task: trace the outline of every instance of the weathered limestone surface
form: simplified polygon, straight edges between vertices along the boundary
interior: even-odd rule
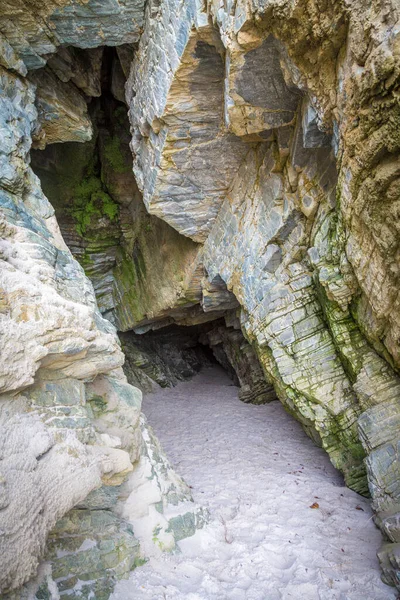
[[[143,0],[53,0],[41,3],[29,0],[4,0],[1,7],[0,22],[0,32],[2,36],[2,45],[6,50],[3,60],[6,67],[25,75],[27,69],[36,69],[44,66],[49,54],[53,54],[58,46],[71,45],[80,48],[93,48],[105,45],[116,45],[138,41],[143,24],[144,4]]]
[[[155,33],[145,32],[142,42],[144,50],[135,61],[128,84],[128,99],[137,88],[139,93],[134,95],[130,104],[131,121],[134,125],[133,149],[136,154],[134,172],[146,206],[150,213],[162,218],[180,232],[198,242],[204,241],[213,223],[231,178],[231,173],[237,169],[248,150],[247,145],[225,130],[221,108],[223,100],[224,78],[223,47],[215,31],[202,14],[198,29],[191,29],[191,20],[185,15],[181,22],[175,17],[185,5],[177,2],[167,10],[160,10],[161,18],[154,21]],[[138,78],[145,69],[152,73],[143,86],[138,86]],[[176,69],[176,78],[171,82],[172,74]],[[224,161],[218,160],[222,156],[226,157]]]
[[[63,242],[54,217],[54,211],[42,193],[37,179],[29,168],[27,158],[31,141],[31,133],[36,124],[36,111],[33,104],[34,95],[32,85],[9,73],[2,72],[2,111],[1,211],[2,225],[1,256],[1,413],[2,533],[0,542],[2,559],[1,590],[17,588],[35,574],[38,563],[43,554],[47,535],[59,518],[101,484],[102,477],[109,477],[133,468],[128,453],[123,450],[109,452],[108,447],[97,435],[85,405],[85,379],[95,378],[98,373],[114,372],[124,361],[114,330],[100,315],[96,306],[93,288]]]
[[[107,600],[112,592],[116,579],[127,577],[134,568],[143,563],[139,542],[133,533],[132,527],[124,520],[119,518],[109,510],[97,508],[94,510],[74,509],[58,522],[48,538],[46,558],[51,564],[51,572],[40,586],[36,595],[38,599],[47,597],[54,587],[60,590],[60,598],[75,598]]]
[[[279,127],[286,127],[294,122],[295,114],[301,95],[295,85],[286,83],[280,63],[281,59],[280,45],[271,34],[259,45],[254,44],[254,48],[248,47],[245,52],[239,45],[231,49],[227,61],[227,93],[224,101],[227,121],[232,131],[238,136],[250,136],[261,141],[269,136],[269,131]]]
[[[50,56],[47,61],[47,65],[62,82],[66,82],[70,81],[83,92],[86,96],[93,97],[99,97],[101,94],[101,71],[103,55],[103,47],[83,50],[71,47],[60,47],[55,54]]]
[[[363,492],[365,488],[362,461],[363,455],[361,445],[357,440],[357,402],[350,383],[335,351],[334,343],[325,325],[310,273],[305,264],[301,262],[302,247],[307,248],[308,223],[295,194],[285,194],[282,176],[271,172],[274,166],[271,151],[261,147],[257,152],[251,153],[239,172],[231,190],[230,198],[226,200],[205,248],[205,264],[211,276],[217,272],[229,283],[244,310],[242,323],[247,335],[254,341],[261,361],[269,377],[274,382],[282,401],[309,427],[315,430],[335,463],[343,471],[349,483]],[[318,190],[310,188],[309,195],[313,194],[317,201]]]
[[[87,110],[87,105],[84,97],[74,85],[68,82],[63,82],[49,69],[45,68],[32,73],[29,77],[30,81],[36,85],[36,104],[38,111],[39,126],[34,136],[35,147],[43,148],[48,144],[73,141],[82,142],[90,140],[93,134],[92,125]]]
[[[33,134],[38,131],[39,121],[35,103],[35,87],[31,82],[0,67],[0,221],[1,225],[0,258],[0,497],[1,521],[0,544],[0,589],[6,599],[58,597],[108,598],[117,577],[126,576],[142,559],[139,544],[129,524],[115,513],[122,484],[138,468],[143,445],[140,419],[141,392],[127,383],[120,367],[124,360],[114,326],[102,317],[97,306],[93,286],[63,240],[51,205],[41,190],[39,181],[29,166],[29,153]],[[184,500],[186,514],[195,516],[199,509],[194,507],[189,495]],[[156,468],[157,456],[153,455],[148,461],[151,468]],[[172,472],[171,468],[165,477],[166,486]],[[160,497],[168,509],[169,499]],[[148,505],[142,498],[142,511]],[[64,141],[64,131],[58,141]]]
[[[193,504],[190,489],[180,476],[173,470],[150,426],[143,415],[141,419],[142,441],[141,456],[137,467],[121,488],[121,500],[116,508],[116,513],[132,524],[135,532],[138,537],[145,552],[149,556],[163,552],[178,550],[175,543],[194,534],[197,529],[201,529],[208,520],[208,512],[200,506]]]
[[[397,409],[399,396],[399,295],[397,207],[399,194],[399,16],[396,2],[317,2],[313,0],[280,1],[268,0],[264,2],[208,3],[206,11],[194,2],[147,5],[145,29],[130,74],[127,90],[133,137],[134,171],[147,208],[185,235],[205,244],[201,258],[210,281],[220,277],[242,306],[241,327],[257,352],[266,377],[288,410],[302,422],[307,432],[328,451],[352,488],[365,493],[368,482],[379,524],[392,543],[380,553],[387,581],[397,584],[399,481]],[[206,166],[212,181],[202,175],[202,185],[197,186],[196,174]],[[216,127],[212,143],[206,133],[214,114]],[[217,57],[222,57],[225,67],[222,84]],[[215,181],[221,194],[210,199]],[[217,159],[214,145],[223,138]],[[386,435],[378,422],[388,423]],[[193,169],[193,156],[199,164]],[[201,89],[200,102],[195,95]]]
[[[60,234],[53,209],[41,191],[39,182],[27,164],[32,128],[35,124],[36,112],[33,103],[33,87],[15,76],[2,73],[2,85],[7,95],[2,96],[2,140],[1,156],[2,180],[1,198],[2,214],[1,269],[2,299],[2,370],[0,388],[2,392],[19,389],[33,382],[33,377],[39,367],[61,371],[63,375],[82,378],[94,376],[100,371],[109,371],[123,363],[123,357],[110,324],[101,318],[96,306],[93,290],[77,262],[73,259]]]

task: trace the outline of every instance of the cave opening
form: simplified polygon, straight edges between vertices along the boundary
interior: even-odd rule
[[[180,381],[189,380],[205,368],[219,364],[214,352],[210,346],[205,343],[207,332],[212,329],[212,324],[208,324],[188,326],[171,325],[155,331],[153,330],[139,335],[131,331],[118,333],[125,356],[124,370],[130,383],[139,387],[144,391],[152,391],[159,386],[163,388],[174,386]],[[236,375],[229,363],[229,374],[235,385],[240,385]]]
[[[266,380],[256,354],[242,333],[236,299],[218,275],[208,284],[204,268],[190,264],[198,249],[198,244],[180,234],[164,221],[147,212],[132,169],[129,125],[124,87],[134,49],[130,44],[118,48],[106,47],[94,51],[63,48],[49,60],[45,70],[53,76],[63,76],[66,60],[74,73],[81,68],[85,74],[66,82],[85,99],[88,117],[93,130],[89,141],[38,141],[31,153],[31,165],[41,182],[42,189],[54,208],[58,223],[65,242],[92,282],[100,312],[116,326],[126,359],[124,369],[129,382],[145,391],[150,391],[154,385],[164,387],[192,377],[204,367],[219,364],[239,389],[239,397],[244,401],[259,404],[276,399],[274,389]],[[182,298],[181,270],[185,272],[189,292]]]
[[[125,251],[121,246],[123,223],[132,221],[131,213],[137,211],[140,200],[131,168],[131,154],[129,148],[129,125],[124,97],[125,76],[115,48],[105,47],[102,51],[100,62],[96,69],[88,70],[87,78],[93,77],[92,86],[76,89],[76,81],[68,82],[85,102],[91,129],[88,141],[64,141],[60,143],[49,143],[31,152],[31,164],[34,171],[39,177],[43,191],[52,203],[64,240],[93,283],[100,310],[105,315],[113,309],[112,272],[125,257]],[[87,68],[89,51],[80,50],[77,55]],[[46,69],[60,69],[55,56]],[[72,49],[72,64],[76,66],[76,49]],[[133,48],[125,48],[125,52],[132,58]]]
[[[275,400],[276,396],[272,386],[267,383],[254,351],[243,335],[233,315],[226,317],[213,321],[191,326],[173,325],[138,335],[132,331],[120,332],[119,336],[126,359],[124,368],[129,382],[145,391],[154,391],[154,383],[162,387],[174,386],[180,381],[188,380],[205,368],[209,368],[217,365],[224,370],[238,391],[241,401],[261,404]]]

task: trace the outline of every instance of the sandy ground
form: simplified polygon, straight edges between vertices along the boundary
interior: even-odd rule
[[[369,502],[345,487],[341,475],[333,468],[326,454],[309,440],[295,421],[285,413],[279,401],[263,406],[246,405],[238,400],[237,391],[223,371],[216,368],[207,370],[189,382],[146,396],[144,410],[173,465],[192,488],[195,501],[211,510],[211,522],[206,528],[180,544],[181,553],[153,558],[143,567],[136,569],[129,580],[119,582],[112,598],[118,600],[392,600],[397,596],[395,591],[381,582],[376,552],[381,542],[381,535],[372,522]]]

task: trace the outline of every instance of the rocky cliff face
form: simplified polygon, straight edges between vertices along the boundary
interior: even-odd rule
[[[127,88],[133,132],[134,170],[148,210],[166,220],[184,235],[204,244],[198,255],[210,279],[220,277],[240,302],[242,329],[256,351],[267,378],[288,410],[302,422],[307,432],[324,447],[351,487],[365,494],[368,483],[380,525],[392,543],[380,553],[387,579],[394,583],[398,534],[396,530],[399,492],[398,441],[398,295],[396,205],[399,190],[398,13],[394,5],[301,1],[292,3],[272,2],[258,3],[239,2],[221,7],[211,2],[204,13],[192,2],[147,9],[145,31],[133,64]]]
[[[139,559],[138,545],[127,522],[129,510],[121,506],[121,493],[137,518],[141,502],[137,478],[154,468],[156,442],[139,423],[140,396],[120,371],[124,360],[114,328],[139,334],[169,325],[206,325],[200,338],[236,376],[246,401],[267,401],[276,395],[314,440],[324,448],[351,488],[371,494],[377,522],[387,540],[379,553],[386,582],[397,585],[400,560],[399,489],[400,352],[398,203],[400,196],[400,43],[398,6],[394,1],[272,0],[198,3],[194,0],[102,2],[66,0],[41,7],[27,0],[2,5],[0,17],[0,88],[1,264],[0,316],[2,355],[0,379],[2,434],[0,505],[6,522],[1,588],[14,590],[35,576],[51,530],[47,554],[57,578],[72,573],[66,592],[85,574],[108,583],[129,571]],[[169,501],[178,502],[189,492],[167,467],[156,480],[164,512]],[[154,365],[154,348],[141,348],[135,360]],[[82,547],[88,562],[73,566],[75,552]],[[69,551],[69,560],[56,562],[57,545]],[[42,579],[52,580],[50,571],[42,567]],[[168,518],[162,520],[159,531],[168,531]],[[203,522],[197,511],[193,523]]]
[[[5,34],[1,60],[1,142],[0,161],[1,246],[0,292],[1,364],[0,374],[1,466],[0,504],[2,520],[0,542],[2,561],[0,588],[7,598],[72,596],[108,598],[116,578],[127,575],[144,557],[129,520],[129,511],[120,507],[121,486],[129,480],[131,488],[139,487],[151,472],[150,494],[139,501],[141,515],[153,514],[151,522],[162,534],[166,528],[169,547],[184,535],[176,522],[174,530],[166,512],[173,503],[175,520],[180,514],[179,504],[183,502],[185,513],[193,518],[193,528],[203,522],[194,511],[188,512],[189,489],[172,470],[140,416],[141,392],[128,384],[121,368],[124,360],[114,326],[101,316],[92,284],[71,253],[60,232],[55,213],[29,163],[32,140],[37,147],[88,140],[94,137],[94,124],[87,110],[87,98],[101,94],[100,74],[101,52],[84,54],[73,51],[56,56],[47,69],[27,73],[27,69],[45,64],[44,54],[55,51],[55,45],[65,42],[34,6],[2,7],[0,30]],[[87,152],[73,175],[81,187],[72,208],[83,224],[80,234],[85,233],[86,212],[98,217],[99,202],[107,219],[115,220],[115,202],[104,192],[97,164]],[[118,43],[137,39],[137,24],[130,17],[128,34],[111,32],[123,9],[112,2],[108,8],[98,6],[98,23],[91,22],[90,42],[81,41],[75,45],[98,46],[94,30],[101,30],[102,42]],[[53,15],[65,35],[86,27],[93,7],[68,4],[64,21],[60,5]],[[80,175],[90,162],[90,185],[83,186]],[[66,70],[66,56],[72,58],[71,77]],[[102,138],[105,155],[112,141]],[[70,202],[69,196],[60,196],[60,201]],[[83,60],[86,68],[78,69]]]

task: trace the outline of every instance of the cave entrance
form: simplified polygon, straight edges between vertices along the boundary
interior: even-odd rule
[[[245,402],[264,403],[276,398],[273,389],[266,381],[256,355],[242,333],[238,316],[238,303],[218,275],[209,283],[203,266],[197,266],[198,244],[180,234],[164,221],[147,213],[133,173],[129,125],[124,87],[135,47],[126,45],[116,48],[107,47],[93,50],[61,48],[36,75],[39,110],[45,110],[49,81],[56,86],[62,127],[55,128],[50,121],[32,153],[31,164],[41,181],[43,191],[53,205],[64,240],[93,283],[99,310],[118,328],[126,357],[125,370],[130,382],[146,391],[154,385],[168,386],[191,377],[204,366],[219,363],[239,389],[240,398]],[[73,98],[78,105],[84,99],[84,108],[80,108],[79,117],[62,113],[62,101],[70,111]]]
[[[172,325],[142,334],[136,334],[132,331],[119,334],[125,357],[124,369],[129,382],[145,391],[154,391],[154,386],[171,387],[182,381],[190,379],[204,368],[216,366],[222,367],[234,386],[238,387],[239,397],[242,401],[261,404],[277,399],[274,390],[266,381],[258,360],[251,346],[244,337],[236,319],[230,314],[230,319],[224,318],[191,326]]]
[[[203,325],[185,326],[173,325],[157,330],[138,335],[131,331],[118,333],[125,356],[124,370],[129,382],[146,392],[153,391],[158,388],[173,387],[180,381],[184,381],[192,378],[204,368],[215,366],[218,362],[209,345],[204,344],[204,337],[210,328],[208,324]],[[233,380],[234,372],[229,373]],[[236,377],[235,384],[239,385]]]
[[[66,243],[93,283],[99,308],[104,315],[115,323],[112,313],[115,305],[114,290],[114,271],[119,268],[123,271],[127,253],[132,253],[131,243],[140,213],[144,219],[145,212],[132,170],[132,156],[129,146],[130,136],[126,105],[124,101],[124,86],[134,48],[127,45],[118,49],[112,48],[96,49],[96,63],[91,52],[72,48],[63,48],[49,61],[45,71],[53,78],[62,77],[63,81],[58,80],[60,103],[73,92],[85,104],[86,117],[76,117],[71,124],[63,114],[59,114],[59,121],[64,121],[64,139],[45,136],[44,142],[31,152],[31,166],[41,181],[42,189],[54,208],[61,232]],[[85,130],[85,126],[90,129],[87,133],[87,141],[76,140],[75,129]],[[65,83],[66,60],[76,76]],[[79,78],[81,65],[86,67],[85,73]],[[38,84],[38,98],[45,95]]]

